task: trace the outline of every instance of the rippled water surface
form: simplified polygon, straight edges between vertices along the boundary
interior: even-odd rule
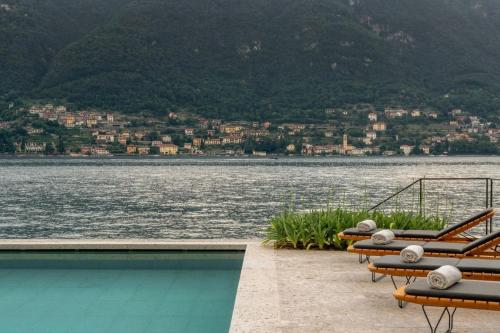
[[[8,158],[0,159],[0,238],[243,238],[261,236],[267,219],[282,210],[285,203],[298,209],[325,208],[327,203],[370,207],[418,177],[485,177],[500,178],[500,157],[454,157],[376,158],[330,158],[230,159],[132,159]],[[455,220],[485,206],[485,181],[479,180],[467,182],[427,182],[425,208],[428,213],[449,212]],[[403,196],[386,204],[385,207],[403,206],[408,209],[415,208],[417,192],[410,190]],[[500,206],[497,195],[494,199],[494,206]],[[500,194],[500,180],[495,187]]]

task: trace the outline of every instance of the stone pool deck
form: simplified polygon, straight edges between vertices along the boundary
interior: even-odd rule
[[[400,310],[392,296],[393,286],[388,277],[372,284],[366,265],[357,263],[357,256],[345,252],[325,251],[276,250],[268,246],[262,246],[258,240],[45,240],[0,240],[0,250],[61,250],[65,249],[126,250],[138,249],[149,250],[246,250],[231,325],[231,333],[250,332],[284,332],[288,333],[299,332],[359,332],[368,333],[383,332],[398,333],[402,332],[417,333],[430,332],[419,305],[410,304]],[[455,315],[455,333],[498,333],[500,325],[500,312],[459,309]],[[437,311],[431,311],[431,317],[435,322]]]
[[[385,278],[375,283],[371,282],[370,275],[365,264],[358,264],[357,256],[344,252],[322,251],[276,250],[271,247],[263,247],[259,243],[249,242],[247,248],[234,311],[231,332],[343,332],[356,332],[427,333],[429,330],[420,306],[410,303],[403,309],[399,309],[392,295],[394,289],[389,278]],[[455,315],[455,327],[453,332],[488,333],[498,333],[500,325],[500,312],[458,309]],[[437,311],[431,311],[431,320],[437,320]]]

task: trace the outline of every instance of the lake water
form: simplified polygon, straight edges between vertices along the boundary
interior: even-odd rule
[[[36,158],[0,158],[0,238],[245,238],[261,236],[269,218],[283,210],[284,204],[298,210],[318,208],[325,208],[328,204],[367,207],[373,205],[419,177],[485,177],[500,178],[500,157],[393,157],[337,158],[222,159],[112,158],[108,159]],[[425,210],[429,213],[450,214],[454,221],[485,207],[485,181],[479,180],[467,182],[426,182]],[[387,210],[399,206],[408,209],[416,208],[416,191],[412,190],[382,206]],[[494,206],[500,206],[498,195],[494,199]],[[494,186],[500,194],[500,180]]]

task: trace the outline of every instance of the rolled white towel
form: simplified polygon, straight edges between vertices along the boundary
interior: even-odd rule
[[[400,255],[402,261],[408,263],[415,263],[419,261],[422,257],[424,253],[424,250],[422,246],[416,245],[411,245],[401,250]]]
[[[446,289],[452,286],[456,283],[459,282],[462,277],[460,270],[454,266],[446,265],[439,268],[428,273],[427,278],[427,282],[431,288],[438,289]]]
[[[376,222],[372,220],[368,219],[362,221],[357,224],[357,229],[362,232],[368,232],[376,229],[377,227]]]
[[[380,245],[389,244],[395,237],[394,233],[390,230],[382,230],[375,233],[371,236],[371,238],[374,244]]]

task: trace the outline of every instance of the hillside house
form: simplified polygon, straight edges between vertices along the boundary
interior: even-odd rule
[[[174,144],[163,144],[159,147],[160,149],[160,154],[165,155],[176,155],[178,152],[178,146]]]
[[[151,146],[154,147],[158,147],[162,145],[162,141],[158,140],[155,140],[151,142]]]
[[[377,122],[372,125],[373,132],[374,131],[385,131],[386,129],[386,124],[383,122]]]
[[[91,153],[91,147],[87,146],[82,146],[80,149],[80,154],[85,155],[90,155]]]
[[[263,129],[253,129],[251,130],[246,130],[244,134],[247,136],[252,137],[263,137],[271,135],[269,134],[271,133],[267,130]]]
[[[27,142],[25,145],[25,149],[23,150],[27,153],[43,153],[45,150],[47,144],[44,142],[38,143],[40,142]]]
[[[44,133],[44,129],[40,128],[34,128],[30,126],[29,125],[26,129],[27,133],[30,135],[40,135]],[[0,128],[5,128],[7,127],[2,127],[0,123]]]
[[[438,117],[438,113],[436,112],[429,112],[428,114],[427,112],[427,117],[430,119],[437,119]]]
[[[292,131],[299,131],[297,132],[303,131],[306,127],[306,125],[305,124],[295,123],[286,123],[282,124],[282,127],[288,129]]]
[[[420,148],[421,152],[426,155],[429,155],[430,153],[430,147],[427,145],[421,145]]]
[[[128,145],[127,148],[127,154],[136,154],[138,151],[138,147],[135,145]]]
[[[95,146],[91,148],[91,153],[92,155],[103,156],[109,156],[110,154],[110,153],[105,147]]]
[[[207,138],[205,141],[205,146],[218,145],[222,144],[221,143],[221,139],[219,138]]]
[[[96,143],[101,144],[112,143],[115,141],[115,137],[114,133],[108,132],[96,132],[98,133],[93,133],[94,137],[95,135]]]
[[[141,141],[139,140],[143,140],[145,136],[145,133],[141,131],[137,131],[139,132],[135,132],[133,135],[135,139]]]
[[[474,140],[474,138],[473,138],[466,133],[451,133],[447,135],[446,136],[446,140],[449,142],[460,141],[464,141],[473,142]]]
[[[243,143],[243,139],[241,137],[237,136],[227,136],[222,138],[222,143],[225,144],[241,144]]]
[[[199,121],[199,127],[203,129],[204,129],[208,128],[209,124],[209,121],[205,119],[203,119]]]
[[[401,144],[400,149],[403,153],[405,156],[409,156],[414,148],[414,146],[408,145],[402,145]]]
[[[245,128],[241,125],[237,124],[222,124],[224,125],[220,125],[220,132],[228,134],[234,134],[242,131]]]
[[[201,147],[199,146],[201,146],[203,142],[202,138],[193,138],[193,143],[192,141],[193,146]]]
[[[421,116],[422,112],[419,110],[412,110],[411,113],[411,117],[416,118]]]
[[[141,146],[137,148],[137,151],[139,155],[148,155],[150,152],[150,147],[145,146]]]
[[[302,147],[302,152],[301,150],[302,155],[312,155],[314,151],[314,146],[310,144],[303,144]]]
[[[333,154],[338,151],[338,150],[337,146],[333,145],[315,145],[317,146],[313,146],[313,154],[316,155],[328,155]]]
[[[397,118],[402,117],[408,115],[408,111],[404,109],[400,108],[386,108],[384,111],[385,116],[388,118]]]
[[[86,119],[86,126],[90,128],[93,127],[97,126],[98,121],[97,120],[95,117],[90,117]]]
[[[368,114],[368,118],[370,122],[376,122],[378,118],[378,117],[377,113],[373,112],[372,112]]]
[[[264,151],[259,151],[253,150],[253,156],[260,157],[266,157],[267,155],[268,154]]]
[[[76,118],[75,117],[73,114],[67,114],[64,118],[64,126],[68,128],[72,128],[75,127]]]

